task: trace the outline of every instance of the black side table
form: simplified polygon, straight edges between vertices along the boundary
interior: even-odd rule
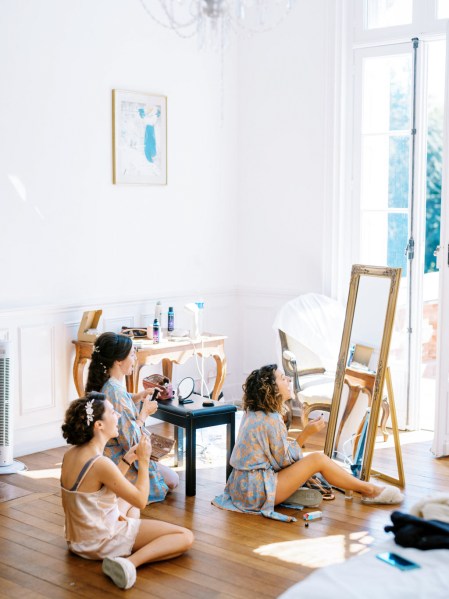
[[[226,480],[232,471],[230,464],[230,458],[235,442],[235,418],[236,406],[227,404],[222,405],[218,403],[213,407],[202,407],[204,399],[197,395],[192,395],[193,403],[182,405],[176,400],[158,400],[158,409],[152,417],[175,425],[175,465],[178,465],[178,459],[182,462],[183,448],[183,428],[186,432],[186,496],[192,496],[196,495],[196,430],[203,428],[227,424],[227,461]]]

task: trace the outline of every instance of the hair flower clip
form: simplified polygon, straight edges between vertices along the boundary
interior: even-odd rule
[[[100,350],[98,346],[94,346],[92,353],[100,353]]]
[[[87,423],[89,426],[92,421],[93,423],[93,406],[94,398],[86,403],[86,415]]]

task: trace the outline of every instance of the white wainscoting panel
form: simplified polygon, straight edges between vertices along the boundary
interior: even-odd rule
[[[55,335],[54,326],[47,325],[19,327],[19,375],[20,379],[19,386],[19,416],[24,416],[54,407],[55,403],[54,350]]]
[[[109,302],[101,301],[97,305],[23,308],[19,310],[0,312],[0,335],[11,340],[12,372],[12,393],[14,406],[13,429],[14,457],[18,457],[66,444],[60,431],[67,405],[77,396],[73,381],[73,365],[75,350],[72,340],[76,339],[83,311],[102,308],[103,313],[99,326],[99,333],[108,330],[119,332],[122,326],[145,326],[152,323],[156,301],[161,299],[164,316],[171,305],[175,308],[175,328],[190,328],[190,316],[184,309],[185,304],[198,299],[179,294],[178,296],[158,297],[145,300],[130,300]],[[239,323],[235,288],[201,295],[205,303],[205,330],[228,336],[225,345],[228,369],[223,391],[226,402],[240,397],[242,380],[241,363],[242,342]],[[200,374],[194,359],[181,366],[175,365],[173,371],[174,384],[185,376],[191,376],[196,380],[197,388],[201,386]],[[212,388],[215,376],[215,361],[207,358],[204,365],[205,378]],[[156,366],[149,371],[161,372],[161,366]],[[84,372],[87,376],[88,364]]]
[[[127,315],[119,317],[111,318],[105,318],[103,328],[104,326],[104,331],[110,331],[118,333],[121,331],[122,326],[128,327],[130,328],[136,326],[134,323],[134,317],[131,315]]]
[[[241,316],[242,330],[242,370],[243,380],[253,370],[269,363],[280,363],[278,332],[273,329],[273,323],[277,312],[281,306],[294,297],[291,291],[280,291],[276,292],[268,290],[239,290],[239,312]]]

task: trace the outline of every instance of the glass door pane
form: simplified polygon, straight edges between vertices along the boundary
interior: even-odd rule
[[[361,63],[362,92],[361,97],[360,188],[359,258],[361,263],[402,268],[402,277],[396,314],[396,329],[393,336],[389,364],[391,368],[396,398],[403,398],[398,404],[398,414],[401,425],[405,426],[408,379],[408,336],[407,332],[408,312],[408,262],[405,252],[409,235],[411,140],[411,115],[413,72],[412,54],[410,46],[407,51],[381,56],[365,56]]]
[[[412,18],[413,0],[366,0],[366,25],[367,29],[371,29],[409,24],[412,22]]]
[[[444,19],[449,18],[449,0],[437,0],[437,18],[440,19]]]

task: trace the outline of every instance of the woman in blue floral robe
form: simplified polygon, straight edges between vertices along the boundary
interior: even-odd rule
[[[108,441],[104,454],[118,464],[132,447],[138,444],[142,434],[149,434],[144,425],[146,419],[157,410],[157,401],[150,401],[149,396],[153,390],[145,390],[136,394],[129,394],[123,384],[124,376],[131,374],[135,360],[135,355],[131,339],[123,335],[107,332],[99,336],[95,343],[86,386],[86,392],[93,391],[98,391],[105,394],[107,398],[112,404],[114,409],[120,416],[118,423],[119,436]],[[168,491],[175,488],[178,484],[179,480],[177,473],[164,465],[150,460],[149,465],[150,490],[148,498],[148,503],[163,501]],[[137,481],[138,461],[133,461],[126,474],[126,478],[133,483]]]
[[[244,392],[243,405],[245,411],[230,462],[233,468],[223,494],[215,498],[212,503],[218,507],[230,510],[263,515],[270,518],[286,521],[292,521],[296,519],[274,511],[274,507],[286,500],[313,475],[320,472],[331,485],[356,491],[361,493],[366,503],[400,503],[403,497],[396,488],[383,487],[359,480],[344,470],[324,454],[316,452],[303,457],[300,447],[310,435],[323,429],[325,425],[323,417],[309,423],[295,440],[288,439],[286,426],[283,421],[284,402],[291,398],[290,381],[274,364],[253,371],[248,377],[243,387]]]

